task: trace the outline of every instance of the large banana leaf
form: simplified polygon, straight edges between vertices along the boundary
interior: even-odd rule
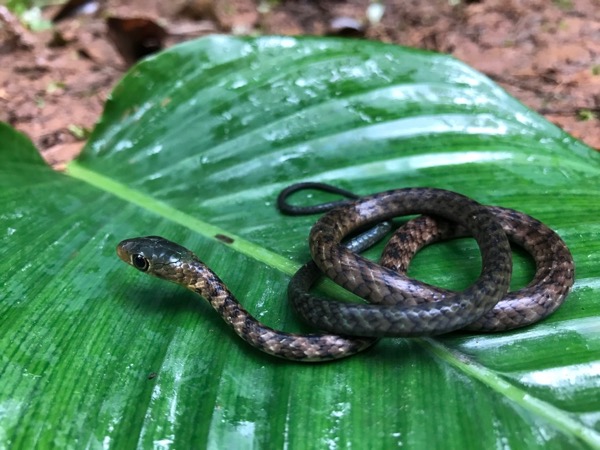
[[[521,105],[487,79],[449,57],[370,42],[315,39],[210,37],[173,48],[136,66],[116,88],[83,154],[61,175],[45,165],[28,140],[5,125],[0,126],[0,231],[2,238],[0,309],[0,448],[134,448],[445,449],[559,449],[600,448],[600,293],[599,156]],[[278,215],[273,202],[280,188],[303,179],[327,181],[363,194],[407,186],[432,186],[456,190],[482,202],[519,209],[547,223],[565,239],[575,258],[577,283],[563,307],[546,321],[528,328],[498,335],[455,334],[434,339],[386,339],[368,352],[339,362],[313,365],[287,362],[266,356],[238,339],[206,303],[184,289],[143,275],[120,262],[113,251],[119,239],[157,233],[194,249],[229,285],[251,312],[268,325],[289,330],[308,330],[299,323],[284,298],[289,275],[309,257],[305,238],[315,217],[294,218]],[[477,277],[480,259],[471,240],[462,240],[428,248],[416,257],[410,275],[450,288],[462,288]],[[532,273],[532,261],[517,251],[513,287],[524,285]],[[297,195],[296,202],[317,202],[322,196]],[[217,235],[229,236],[234,243],[224,243]]]

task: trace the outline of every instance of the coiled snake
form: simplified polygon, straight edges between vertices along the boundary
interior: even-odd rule
[[[325,361],[349,356],[367,348],[383,336],[432,336],[463,328],[484,331],[499,331],[528,325],[544,318],[560,306],[574,281],[573,261],[570,252],[560,237],[542,223],[522,213],[504,208],[484,206],[469,198],[451,191],[429,188],[409,188],[388,191],[352,200],[321,205],[321,210],[331,209],[312,227],[309,243],[313,260],[301,268],[289,283],[288,296],[304,321],[327,334],[293,334],[273,329],[262,324],[243,308],[219,277],[192,252],[177,244],[157,236],[128,239],[118,243],[117,252],[121,259],[139,270],[181,285],[203,296],[243,340],[268,354],[296,361]],[[462,292],[446,291],[406,277],[409,262],[419,249],[434,242],[461,236],[474,236],[481,252],[482,270],[478,281]],[[532,282],[519,291],[508,293],[512,265],[509,239],[523,247],[535,260],[536,272]],[[407,223],[395,233],[383,252],[381,266],[358,255],[388,230],[379,224],[395,217],[413,214],[427,214]],[[342,286],[371,303],[351,303],[315,297],[307,291],[322,272]],[[285,198],[294,191],[306,188],[329,190],[355,199],[354,194],[318,183],[303,183],[288,188],[280,194],[279,207],[290,214],[307,212],[285,204]],[[342,240],[353,233],[372,226],[377,227],[343,246]]]

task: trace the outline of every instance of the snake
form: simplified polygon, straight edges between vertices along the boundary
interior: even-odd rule
[[[534,323],[556,310],[564,300],[574,280],[573,260],[567,247],[557,234],[542,223],[525,214],[504,208],[486,206],[455,192],[433,188],[403,188],[361,197],[333,187],[328,191],[347,196],[350,200],[328,204],[319,211],[327,211],[311,229],[309,243],[313,260],[303,266],[290,281],[288,295],[296,311],[304,321],[322,332],[315,334],[289,333],[266,326],[246,311],[220,278],[191,251],[158,235],[127,239],[117,245],[117,254],[122,260],[143,272],[184,286],[204,297],[242,339],[263,352],[285,359],[304,362],[328,361],[349,356],[369,348],[380,338],[386,336],[414,337],[439,335],[467,327],[483,331],[500,331]],[[448,291],[408,278],[405,274],[411,259],[421,248],[435,241],[469,235],[475,239],[481,252],[482,270],[476,282],[461,292]],[[395,217],[425,213],[397,230],[384,251],[381,265],[358,255],[381,236],[341,241],[362,230],[377,227]],[[530,253],[536,264],[536,273],[530,285],[514,293],[508,293],[512,266],[509,239]],[[312,295],[308,290],[323,274],[370,303],[349,303]],[[317,185],[302,183],[282,191],[278,201],[281,210],[286,196],[298,190]]]

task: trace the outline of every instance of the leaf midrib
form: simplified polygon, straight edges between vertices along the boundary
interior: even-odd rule
[[[435,339],[427,338],[421,338],[416,341],[431,353],[469,376],[478,380],[506,398],[532,413],[544,419],[566,434],[573,436],[595,448],[600,448],[600,434],[575,419],[565,411],[532,395],[503,378],[494,371],[474,361],[465,355],[444,345]]]
[[[118,198],[161,216],[165,219],[183,226],[209,239],[223,243],[216,235],[227,236],[233,240],[228,246],[240,253],[263,263],[275,269],[291,276],[299,269],[298,265],[286,258],[238,236],[229,231],[189,215],[167,204],[98,173],[84,167],[75,160],[68,165],[66,172],[67,174],[99,189],[114,195]]]

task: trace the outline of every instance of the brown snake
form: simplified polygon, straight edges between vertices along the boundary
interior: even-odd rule
[[[527,325],[547,316],[561,304],[573,282],[573,265],[570,253],[559,236],[538,221],[515,211],[484,206],[460,194],[432,188],[416,188],[395,190],[364,197],[336,208],[323,216],[311,230],[310,245],[315,263],[333,280],[371,302],[367,304],[349,303],[315,297],[308,293],[309,286],[321,275],[312,262],[307,264],[293,277],[288,290],[289,297],[304,320],[317,328],[335,334],[294,334],[272,329],[259,322],[244,309],[220,279],[189,250],[163,238],[153,236],[124,240],[116,247],[119,257],[139,270],[184,286],[206,298],[238,335],[255,347],[274,356],[300,361],[324,361],[349,356],[371,346],[380,336],[427,336],[440,334],[468,326],[474,329],[493,331]],[[349,249],[340,243],[349,234],[397,216],[419,213],[433,215],[458,223],[460,228],[442,220],[427,218],[414,219],[398,231],[384,252],[383,261],[401,272],[406,272],[409,261],[420,248],[440,239],[465,235],[474,236],[482,255],[482,271],[478,281],[462,292],[445,291],[408,278],[392,269],[380,266],[355,254],[362,246],[351,243]],[[507,296],[511,270],[511,254],[507,236],[532,254],[536,263],[536,275],[527,288]]]

